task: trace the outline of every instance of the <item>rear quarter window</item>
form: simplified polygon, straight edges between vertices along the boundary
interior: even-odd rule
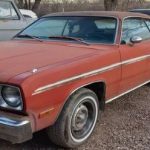
[[[150,39],[150,32],[147,26],[142,18],[129,18],[125,19],[123,23],[122,36],[122,43],[129,43],[131,38],[134,36],[139,36],[144,40]]]

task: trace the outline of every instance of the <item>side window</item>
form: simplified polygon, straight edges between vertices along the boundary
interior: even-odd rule
[[[18,20],[19,18],[17,13],[11,2],[0,1],[0,19],[14,19]]]
[[[150,32],[145,23],[143,20],[144,19],[135,18],[131,18],[129,19],[125,19],[123,23],[122,36],[122,44],[128,43],[130,42],[130,38],[132,38],[134,36],[139,36],[144,40],[150,39]]]

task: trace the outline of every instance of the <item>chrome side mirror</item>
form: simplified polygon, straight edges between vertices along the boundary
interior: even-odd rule
[[[132,38],[131,36],[130,42],[133,43],[138,43],[142,42],[143,39],[139,36],[133,36]]]

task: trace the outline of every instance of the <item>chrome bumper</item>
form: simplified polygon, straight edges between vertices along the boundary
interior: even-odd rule
[[[32,130],[30,121],[23,117],[17,116],[16,115],[12,117],[13,116],[9,117],[8,113],[5,117],[4,113],[2,116],[0,112],[0,138],[5,140],[9,141],[14,144],[17,143],[22,143],[26,141],[31,139],[32,137]]]

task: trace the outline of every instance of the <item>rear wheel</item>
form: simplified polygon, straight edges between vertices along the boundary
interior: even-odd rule
[[[92,132],[95,126],[97,120],[99,109],[99,104],[98,99],[96,95],[93,91],[83,88],[73,94],[68,100],[65,106],[58,119],[54,125],[48,128],[47,132],[52,142],[63,147],[72,148],[76,147],[80,145],[88,139]]]

